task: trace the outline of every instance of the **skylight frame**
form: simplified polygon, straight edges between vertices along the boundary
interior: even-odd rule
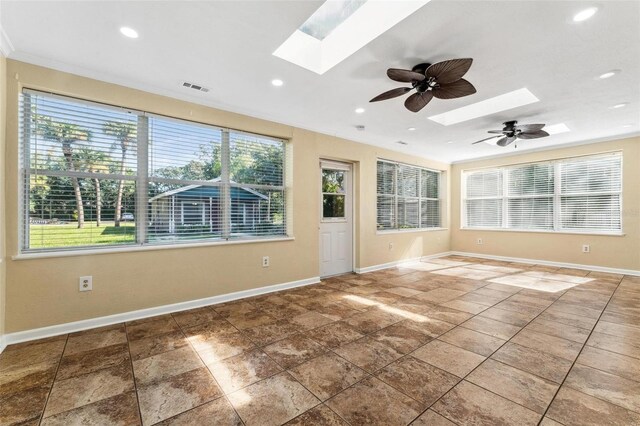
[[[321,75],[352,55],[373,40],[427,4],[431,0],[416,0],[394,1],[368,0],[326,36],[320,40],[298,29],[281,45],[274,51],[273,55]]]
[[[471,104],[439,114],[428,117],[429,120],[433,121],[445,126],[456,124],[504,111],[539,102],[538,98],[526,88],[522,88],[516,90]]]

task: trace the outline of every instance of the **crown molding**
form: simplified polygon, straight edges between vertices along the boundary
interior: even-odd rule
[[[4,30],[0,20],[0,54],[5,57],[9,57],[11,53],[15,51],[14,47],[8,36]]]

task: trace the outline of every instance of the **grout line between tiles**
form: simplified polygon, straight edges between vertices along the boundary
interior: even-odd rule
[[[43,406],[39,421],[38,420],[38,425],[41,425],[44,418],[44,414],[46,410],[53,388],[55,384],[57,375],[61,365],[64,353],[66,349],[67,343],[68,343],[69,335],[67,334],[63,348],[59,358],[58,363],[54,377],[51,383],[51,386],[47,395],[44,406]]]

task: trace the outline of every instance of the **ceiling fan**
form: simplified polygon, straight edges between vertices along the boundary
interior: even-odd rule
[[[517,121],[508,121],[503,123],[505,127],[501,130],[491,130],[487,132],[490,133],[499,134],[472,143],[475,144],[489,140],[497,137],[501,138],[497,140],[496,145],[504,147],[519,139],[535,139],[550,136],[547,132],[541,129],[546,125],[544,124],[529,124],[517,125]]]
[[[403,87],[390,90],[379,95],[369,101],[375,102],[389,99],[403,95],[415,89],[417,91],[406,99],[404,104],[407,109],[413,112],[418,112],[423,108],[435,97],[441,99],[451,99],[471,95],[477,91],[470,82],[462,78],[471,66],[473,59],[468,58],[443,61],[434,64],[424,63],[419,64],[408,70],[391,68],[387,70],[387,76],[392,80],[405,83],[410,83],[412,87]]]

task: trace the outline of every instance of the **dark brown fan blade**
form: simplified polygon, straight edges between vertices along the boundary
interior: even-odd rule
[[[425,79],[424,75],[411,71],[407,70],[391,68],[387,70],[387,76],[394,81],[403,82],[421,81]]]
[[[524,139],[533,139],[545,137],[549,136],[550,135],[546,131],[541,130],[534,132],[520,133],[517,138]]]
[[[465,79],[460,79],[455,82],[437,87],[433,88],[433,95],[440,99],[450,99],[462,97],[470,95],[477,92],[476,91],[475,87]]]
[[[368,102],[375,102],[389,99],[403,95],[408,92],[412,90],[412,88],[404,87],[402,88],[398,88],[387,91],[375,97]]]
[[[422,93],[415,93],[407,98],[404,104],[407,109],[413,112],[418,112],[423,108],[430,102],[433,97],[433,92],[424,92]]]
[[[543,129],[542,128],[546,125],[544,124],[526,124],[522,125],[516,125],[515,128],[519,130],[523,133],[529,133],[536,132]]]
[[[498,134],[502,134],[505,132],[502,130],[491,130],[486,133]]]
[[[513,137],[504,137],[497,141],[497,145],[501,146],[503,147],[508,145],[515,141],[517,139],[514,135]]]
[[[455,82],[463,77],[469,69],[472,63],[473,59],[469,58],[465,58],[463,59],[456,59],[439,62],[428,67],[426,73],[427,77],[433,77],[441,84],[446,84]]]
[[[490,139],[493,139],[500,136],[492,136],[487,138],[486,138],[475,142],[471,144],[478,144],[478,143],[486,141]]]

